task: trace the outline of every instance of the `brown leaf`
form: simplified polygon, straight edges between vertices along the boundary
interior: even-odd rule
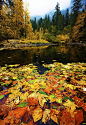
[[[26,107],[20,108],[20,107],[11,111],[10,110],[9,116],[13,116],[12,115],[19,119],[19,118],[23,116],[27,110],[28,106]]]

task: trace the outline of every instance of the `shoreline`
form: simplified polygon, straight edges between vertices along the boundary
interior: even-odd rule
[[[51,46],[64,44],[71,45],[85,45],[86,47],[86,44],[84,43],[74,43],[68,42],[70,43],[66,42],[68,43],[38,43],[40,44],[36,43],[38,44],[32,43],[26,43],[22,44],[18,42],[14,42],[10,43],[11,42],[7,43],[1,43],[0,46],[0,50],[7,49],[16,49],[26,47],[34,47],[38,46],[36,47],[41,46],[48,46],[53,45]]]

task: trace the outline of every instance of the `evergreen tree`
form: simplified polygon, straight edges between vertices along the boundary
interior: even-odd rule
[[[55,25],[55,15],[53,15],[52,20],[52,24]]]
[[[82,8],[81,0],[73,0],[72,12],[73,14],[73,21],[72,19],[73,23],[73,27],[76,21],[76,17],[77,18],[81,8]]]
[[[34,32],[37,28],[37,25],[36,18],[35,16],[34,20],[30,20],[32,24],[33,30]]]
[[[58,22],[58,18],[61,13],[60,10],[59,3],[57,1],[57,4],[55,8],[56,12],[55,10],[54,16],[55,20],[55,24],[57,27],[58,23],[57,25]]]
[[[69,9],[67,7],[65,18],[65,26],[69,25]]]
[[[62,31],[64,27],[64,19],[63,21],[64,17],[61,13],[58,17],[58,21],[57,24],[58,30]]]

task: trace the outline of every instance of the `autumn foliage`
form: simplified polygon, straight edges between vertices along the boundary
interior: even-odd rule
[[[1,86],[9,86],[11,87],[6,89],[0,92],[0,125],[28,125],[32,125],[37,124],[35,125],[44,124],[53,124],[64,125],[62,124],[69,125],[79,125],[83,122],[84,124],[86,121],[85,117],[86,109],[86,101],[85,103],[86,95],[85,97],[86,91],[86,73],[85,75],[86,68],[86,64],[84,63],[69,64],[65,65],[60,63],[55,63],[51,64],[42,64],[46,67],[51,68],[46,73],[41,75],[36,71],[37,67],[31,64],[30,64],[26,66],[21,66],[17,68],[15,67],[19,65],[10,65],[7,67],[1,67],[0,70],[0,82]]]

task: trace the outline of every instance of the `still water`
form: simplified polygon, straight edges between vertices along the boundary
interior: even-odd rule
[[[18,64],[23,65],[32,63],[36,65],[37,64],[42,65],[44,63],[51,64],[55,59],[58,62],[64,63],[64,64],[68,63],[77,62],[85,62],[86,64],[86,46],[84,45],[60,45],[58,46],[50,46],[34,47],[25,47],[21,49],[16,49],[12,50],[8,49],[2,50],[0,52],[0,66],[5,66],[5,64]]]

